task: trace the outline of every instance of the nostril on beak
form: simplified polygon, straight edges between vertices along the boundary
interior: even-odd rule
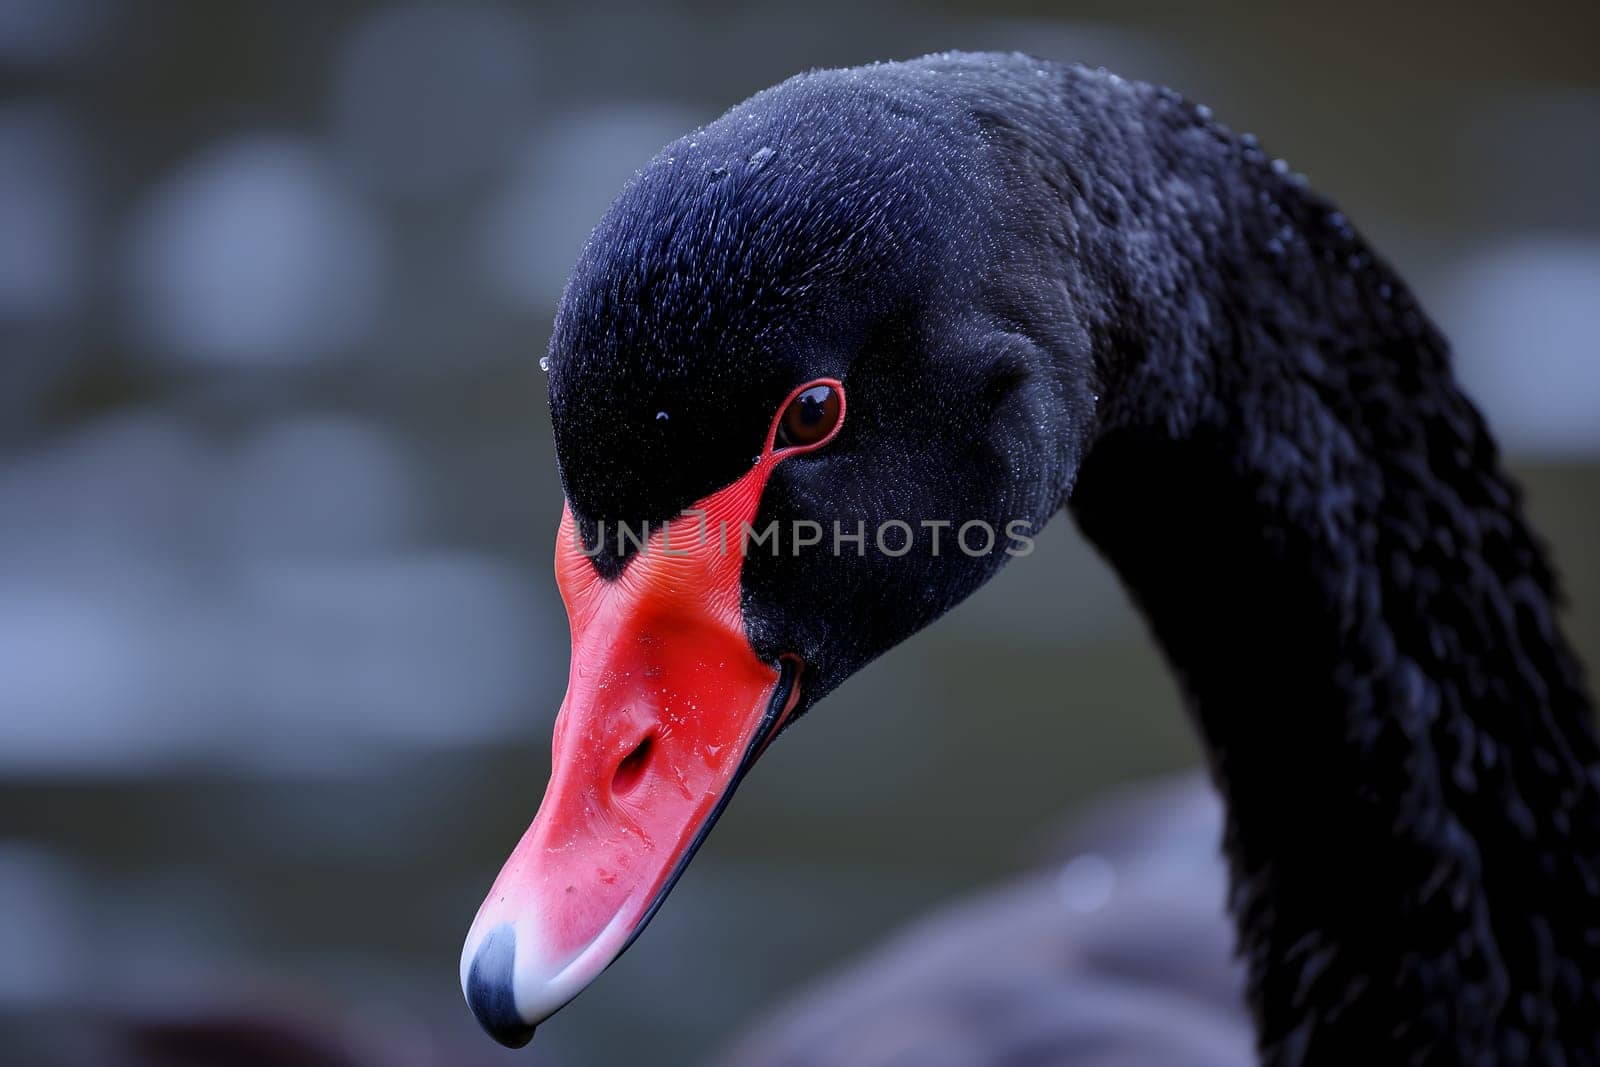
[[[625,756],[616,769],[612,783],[612,795],[617,796],[624,796],[633,791],[642,779],[654,749],[654,734],[646,734],[629,754]]]
[[[516,946],[515,932],[510,925],[503,924],[492,929],[479,946],[470,968],[466,985],[466,996],[472,1012],[484,1030],[499,1043],[511,1048],[520,1048],[528,1044],[535,1032],[535,1027],[523,1020],[516,1009],[513,982]]]

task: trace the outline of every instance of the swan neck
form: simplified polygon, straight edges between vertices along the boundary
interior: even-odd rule
[[[1167,294],[1112,282],[1098,294],[1105,401],[1097,434],[1079,469],[1068,506],[1124,578],[1181,681],[1229,812],[1225,843],[1233,873],[1231,899],[1268,1061],[1290,1060],[1311,1041],[1321,1054],[1388,1048],[1518,1063],[1535,1050],[1600,1050],[1600,746],[1579,666],[1559,627],[1557,582],[1481,417],[1453,380],[1446,345],[1401,284],[1327,204],[1270,175],[1237,178],[1232,229],[1190,241],[1195,229],[1154,226],[1170,276],[1192,284]],[[1251,240],[1271,225],[1294,231],[1289,247]],[[1143,269],[1122,259],[1124,280]]]

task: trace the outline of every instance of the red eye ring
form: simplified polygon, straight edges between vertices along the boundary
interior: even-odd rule
[[[846,411],[842,384],[832,379],[819,379],[802,386],[792,393],[777,416],[772,433],[772,448],[785,450],[817,448],[828,442],[838,431]]]

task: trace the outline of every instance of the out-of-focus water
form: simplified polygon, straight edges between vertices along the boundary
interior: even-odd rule
[[[548,565],[560,506],[538,364],[565,271],[616,188],[662,144],[763,86],[802,69],[955,48],[1021,48],[1175,85],[1309,174],[1407,276],[1456,343],[1462,371],[1522,472],[1571,594],[1570,629],[1588,663],[1600,663],[1600,363],[1592,358],[1600,323],[1600,85],[1592,8],[1426,16],[1329,4],[1286,15],[1032,4],[997,18],[979,3],[835,13],[779,5],[611,8],[458,4],[225,5],[4,0],[0,23],[0,1046],[26,1062],[134,1062],[116,1024],[223,1012],[280,1018],[367,1062],[461,1064],[499,1059],[459,1001],[456,954],[474,909],[543,793],[550,725],[566,679],[566,629]],[[656,921],[624,959],[535,1039],[533,1063],[695,1062],[764,1006],[926,907],[1031,862],[1069,806],[1099,788],[1198,758],[1170,680],[1111,575],[1059,520],[1034,553],[933,629],[862,673],[770,752]]]

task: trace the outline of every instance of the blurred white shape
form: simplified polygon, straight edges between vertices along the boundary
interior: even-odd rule
[[[10,463],[0,464],[0,574],[41,572],[57,566],[67,570],[91,568],[100,560],[122,560],[133,554],[192,555],[200,545],[209,464],[193,436],[175,419],[143,412],[105,420],[16,456]]]
[[[272,773],[342,772],[373,766],[391,753],[548,729],[555,708],[534,704],[539,680],[563,659],[559,636],[531,599],[522,573],[475,556],[411,554],[352,561],[259,565],[242,573],[238,584],[213,588],[133,561],[84,573],[0,574],[0,773],[138,775],[181,764]]]
[[[525,25],[507,11],[468,5],[412,5],[374,12],[347,39],[336,62],[332,104],[336,131],[364,178],[389,195],[434,196],[482,173],[503,159],[508,145],[534,106],[531,50]]]
[[[60,1001],[79,988],[90,960],[87,931],[82,928],[81,918],[85,912],[81,879],[63,862],[40,847],[0,839],[0,912],[7,920],[0,923],[0,1006],[15,1006]]]
[[[539,131],[528,140],[508,184],[489,207],[481,223],[480,258],[492,287],[516,308],[545,312],[554,305],[590,231],[627,181],[666,144],[698,127],[706,116],[678,105],[618,105],[581,112]]]
[[[54,63],[80,56],[104,38],[120,13],[121,5],[110,0],[0,0],[0,61],[17,66]]]
[[[216,507],[226,548],[239,557],[304,553],[354,553],[395,547],[411,532],[416,508],[416,489],[406,459],[394,440],[373,423],[342,417],[302,417],[274,425],[247,442],[231,462],[219,467],[216,478]]]
[[[0,318],[41,318],[61,315],[71,310],[82,296],[88,243],[88,183],[79,129],[59,108],[47,103],[10,104],[0,108],[0,235]]]
[[[217,143],[167,177],[138,208],[131,230],[126,266],[133,321],[143,340],[155,350],[197,363],[250,364],[298,364],[336,352],[360,339],[372,326],[380,301],[386,257],[380,228],[365,206],[342,187],[310,143],[287,137],[246,134]]]
[[[174,766],[240,767],[267,773],[350,770],[401,752],[549,728],[567,655],[558,615],[534,599],[536,584],[522,571],[484,556],[407,550],[417,514],[416,481],[401,449],[377,427],[347,417],[303,417],[271,426],[224,459],[206,456],[203,442],[166,417],[148,415],[104,421],[0,465],[0,773],[142,775]]]
[[[218,691],[215,672],[222,662],[216,629],[186,568],[205,563],[206,534],[201,522],[210,469],[195,440],[174,421],[155,415],[109,419],[19,457],[0,469],[0,678],[0,769],[137,771],[181,755],[212,730],[215,717],[206,710]]]
[[[1116,874],[1113,865],[1104,857],[1095,853],[1084,853],[1073,858],[1064,865],[1058,875],[1058,889],[1062,903],[1069,911],[1082,914],[1096,911],[1110,902],[1116,887]]]
[[[268,767],[362,764],[370,760],[373,741],[409,744],[465,743],[549,725],[555,708],[527,708],[540,670],[564,655],[539,655],[539,649],[559,647],[520,572],[471,555],[416,554],[335,564],[294,563],[256,568],[244,575],[240,615],[250,628],[239,644],[249,652],[239,681],[241,698],[258,709],[250,716],[255,728],[250,744],[232,755]]]
[[[137,772],[193,753],[195,742],[215,734],[219,724],[206,699],[194,699],[215,687],[204,683],[218,660],[215,637],[200,621],[182,588],[165,587],[161,576],[131,568],[0,575],[0,704],[8,712],[0,720],[0,770],[118,773]]]
[[[1595,339],[1600,333],[1600,240],[1528,236],[1484,248],[1466,257],[1447,277],[1439,318],[1454,344],[1458,366],[1471,396],[1481,405],[1502,441],[1512,452],[1553,456],[1592,456],[1600,452],[1600,360],[1595,359]]]

